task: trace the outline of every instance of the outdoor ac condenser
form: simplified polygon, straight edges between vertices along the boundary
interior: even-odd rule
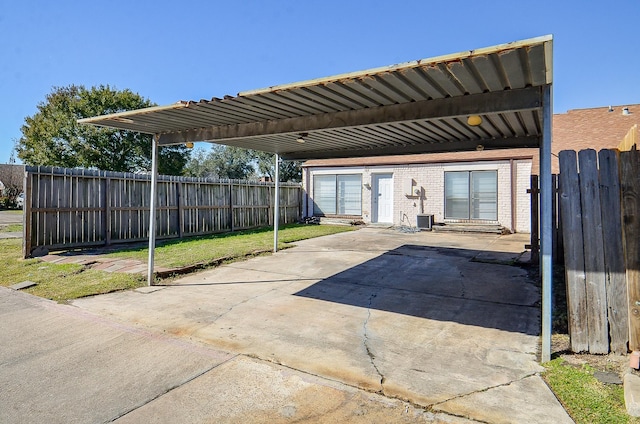
[[[430,214],[418,214],[417,217],[417,228],[421,230],[431,231],[433,223],[434,215]]]

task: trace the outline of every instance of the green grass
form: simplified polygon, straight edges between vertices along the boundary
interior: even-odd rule
[[[256,252],[266,251],[273,248],[273,231],[270,227],[259,229],[169,241],[159,243],[155,250],[155,264],[160,267],[175,268],[207,263],[219,258],[241,258]],[[301,240],[354,230],[356,227],[329,225],[305,225],[294,224],[281,227],[279,233],[279,248],[285,248],[291,243]],[[142,247],[134,249],[121,250],[105,255],[107,256],[134,259],[146,262],[148,255],[148,248]]]
[[[0,268],[0,285],[7,286],[24,281],[33,281],[38,285],[24,290],[25,292],[56,301],[60,302],[91,295],[100,294],[139,287],[145,285],[144,276],[119,273],[110,273],[88,269],[81,265],[71,264],[53,264],[34,259],[23,260],[21,255],[22,239],[2,239],[0,243],[0,256],[3,264]]]
[[[136,288],[145,285],[145,276],[122,273],[112,273],[96,270],[77,264],[55,264],[41,261],[37,259],[22,259],[22,239],[1,239],[0,244],[0,255],[3,265],[0,269],[0,285],[7,286],[24,281],[34,281],[37,285],[23,291],[42,297],[61,302],[82,297]],[[164,242],[156,249],[156,265],[166,267],[181,267],[206,263],[218,258],[243,258],[254,253],[271,249],[273,245],[273,232],[270,228],[253,230]],[[284,249],[290,243],[304,239],[353,230],[355,228],[346,226],[304,225],[287,225],[279,231],[279,246]],[[136,248],[123,250],[106,254],[106,256],[137,259],[146,263],[148,248]]]
[[[23,230],[23,225],[21,224],[6,224],[8,225],[0,226],[0,232],[22,232]]]
[[[543,365],[546,369],[544,379],[568,412],[577,424],[606,423],[610,424],[635,423],[640,423],[640,419],[627,416],[624,400],[624,391],[622,385],[611,385],[603,384],[594,377],[594,368],[586,364],[578,366],[571,365],[561,358],[557,358]]]

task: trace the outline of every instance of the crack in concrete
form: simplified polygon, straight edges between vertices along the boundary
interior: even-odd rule
[[[384,389],[385,377],[378,367],[375,361],[375,356],[370,347],[368,341],[369,340],[368,333],[368,323],[371,317],[371,307],[374,299],[378,294],[373,292],[369,298],[369,303],[367,307],[367,316],[363,324],[363,344],[371,364],[380,378],[380,393],[384,394]]]
[[[461,288],[460,298],[465,298],[466,294],[466,286],[464,280],[465,277],[462,271],[459,271],[460,280],[459,278],[459,280]]]
[[[499,384],[470,392],[461,394],[429,405],[429,408],[433,408],[434,406],[441,405],[450,401],[470,396],[479,393],[483,393],[496,388],[502,387],[506,387],[510,385],[524,380],[525,379],[538,375],[536,371],[521,377],[510,381],[505,383]],[[468,416],[463,418],[469,418]]]
[[[168,388],[164,391],[149,399],[140,404],[133,407],[128,410],[121,413],[117,416],[113,418],[107,422],[114,422],[138,409],[143,407],[151,403],[165,395],[193,381],[211,371],[223,365],[240,356],[240,354],[236,354],[220,363],[212,366],[199,373],[188,378],[184,381],[176,384]]]
[[[274,291],[281,289],[290,285],[294,284],[294,282],[290,282],[282,286],[275,287],[267,291],[245,299],[237,303],[232,305],[225,311],[220,314],[214,319],[209,323],[204,326],[207,326],[213,324],[220,318],[228,314],[234,309],[239,306],[248,302],[256,299],[262,296],[264,296]]]
[[[376,391],[369,388],[363,387],[356,384],[351,384],[345,381],[324,375],[314,373],[307,370],[297,368],[281,362],[276,358],[262,357],[254,353],[242,353],[237,356],[242,356],[265,362],[271,363],[294,371],[334,383],[355,389],[363,392],[376,394],[384,397],[387,399],[400,401],[414,408],[427,412],[431,412],[431,405],[422,405],[408,398],[395,395],[390,395],[381,390],[382,391]],[[452,415],[447,412],[443,412],[439,412],[446,415]]]

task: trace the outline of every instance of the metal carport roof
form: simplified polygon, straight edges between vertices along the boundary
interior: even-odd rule
[[[235,96],[196,101],[183,101],[170,105],[83,119],[79,122],[158,135],[159,145],[206,141],[276,153],[284,159],[308,159],[435,152],[475,149],[479,144],[486,148],[539,147],[542,129],[541,118],[543,87],[552,83],[552,36],[544,36],[518,42],[325,78],[243,92]],[[482,125],[473,127],[466,124],[468,115],[481,115]],[[296,142],[300,134],[306,134],[304,143]]]
[[[540,147],[540,200],[542,303],[542,361],[550,360],[551,349],[551,283],[552,279],[551,208],[552,35],[396,65],[245,92],[219,99],[180,102],[167,106],[155,107],[78,120],[82,123],[152,134],[154,138],[151,200],[148,280],[152,283],[155,240],[155,190],[157,175],[157,146],[202,141],[272,152],[285,159],[314,159],[365,156],[375,156],[484,149]],[[482,116],[482,123],[477,126],[467,125],[467,118],[472,115]],[[277,246],[277,214],[274,218],[274,246]],[[275,195],[274,214],[278,211],[278,195]],[[296,141],[303,135],[304,143]]]

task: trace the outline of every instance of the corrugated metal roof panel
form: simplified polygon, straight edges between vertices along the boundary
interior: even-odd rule
[[[524,136],[523,145],[530,145],[532,136],[540,136],[541,114],[534,110],[511,110],[503,104],[497,114],[493,109],[491,93],[542,86],[551,82],[551,37],[547,36],[498,46],[331,77],[243,92],[238,95],[147,109],[80,120],[85,123],[161,135],[161,143],[181,142],[186,137],[206,137],[208,128],[271,124],[283,121],[282,133],[270,135],[253,133],[244,137],[242,131],[232,138],[203,140],[276,152],[284,156],[306,152],[311,158],[318,152],[351,150],[351,145],[374,149],[406,145],[423,145],[426,152],[436,143],[470,140],[514,139]],[[455,109],[455,103],[442,104],[451,109],[451,116],[390,121],[386,121],[385,107],[428,101],[438,102],[451,98],[464,100],[468,95],[487,96],[486,104],[481,104],[485,120],[481,128],[470,128]],[[349,122],[329,128],[315,127],[308,131],[309,143],[295,143],[298,131],[288,120],[301,118],[307,121],[340,113],[362,113],[368,110],[379,110],[380,122],[352,127]],[[349,115],[341,115],[335,119],[348,119]]]

